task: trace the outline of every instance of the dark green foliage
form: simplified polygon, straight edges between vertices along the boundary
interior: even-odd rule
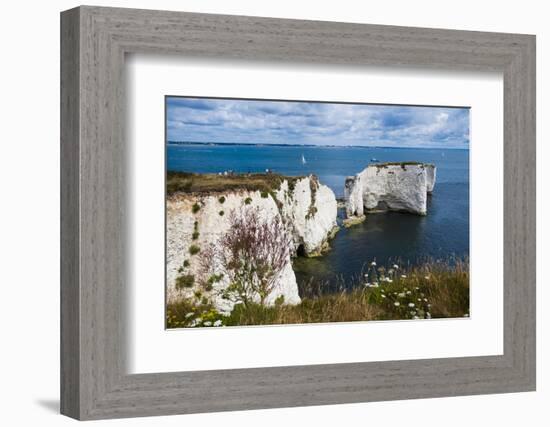
[[[191,245],[189,248],[189,252],[191,255],[195,255],[199,253],[200,251],[200,247],[196,245]]]
[[[261,193],[261,197],[264,198],[268,198],[269,196],[269,192],[267,191],[262,191]]]
[[[224,196],[220,196],[218,200],[220,204],[223,204],[225,202],[226,198]]]
[[[252,200],[250,197],[247,197],[244,201],[245,204],[247,205],[251,204]]]
[[[176,289],[190,288],[193,287],[194,283],[195,283],[195,279],[194,275],[183,275],[177,277],[175,287],[176,285]]]
[[[192,235],[192,239],[195,240],[197,240],[199,238],[200,234],[198,231],[194,231]]]
[[[204,285],[205,292],[206,291],[210,292],[213,288],[213,285],[223,279],[223,274],[214,274],[210,276]]]
[[[224,211],[222,209],[220,212],[219,210],[219,215],[222,216],[224,215]]]
[[[197,213],[200,209],[200,205],[198,203],[194,203],[192,207],[192,211],[193,213]]]
[[[183,265],[183,267],[189,267],[190,265],[190,264],[189,260],[185,259],[187,260],[184,260]]]
[[[295,179],[289,179],[288,182],[288,186],[290,194],[292,195],[293,191],[294,192],[297,180]]]

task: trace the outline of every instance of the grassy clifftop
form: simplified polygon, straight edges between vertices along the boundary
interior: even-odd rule
[[[428,163],[419,162],[415,161],[404,161],[402,162],[395,162],[373,163],[368,166],[374,166],[378,168],[385,168],[391,166],[399,166],[403,168],[407,166],[435,166],[435,165]]]
[[[291,187],[298,180],[304,177],[298,176],[291,177],[273,173],[239,174],[220,175],[216,174],[199,174],[184,172],[167,172],[166,188],[168,196],[178,193],[208,193],[241,190],[267,192],[278,189],[283,181],[286,179]]]
[[[168,328],[211,326],[236,326],[363,321],[445,318],[469,317],[469,261],[454,261],[453,265],[443,262],[432,262],[419,266],[402,269],[395,265],[388,268],[378,267],[373,263],[364,279],[364,283],[358,283],[355,289],[331,294],[322,294],[316,297],[303,297],[301,303],[297,305],[276,304],[272,307],[258,304],[236,305],[229,316],[223,316],[206,302],[198,305],[186,300],[167,305],[166,324]]]

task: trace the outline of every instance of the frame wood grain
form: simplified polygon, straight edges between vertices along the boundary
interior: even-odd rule
[[[61,13],[61,413],[79,419],[95,419],[298,406],[535,390],[535,36],[526,35],[476,32],[157,11],[92,7],[84,6]],[[504,83],[504,355],[498,356],[437,359],[131,375],[126,373],[125,287],[127,278],[125,204],[126,175],[124,125],[124,62],[126,53],[163,53],[197,57],[271,60],[321,64],[410,66],[457,70],[486,70],[503,72]]]

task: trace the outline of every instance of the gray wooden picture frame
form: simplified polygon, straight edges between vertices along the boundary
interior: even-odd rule
[[[527,35],[386,26],[82,6],[61,13],[61,413],[81,420],[346,403],[372,401],[528,391],[535,390],[535,36]],[[502,72],[504,80],[504,355],[495,356],[436,359],[128,375],[126,371],[125,287],[127,274],[125,209],[126,169],[124,60],[127,53],[174,54],[195,57],[250,59],[358,66],[364,65],[407,66],[454,70],[486,70]]]

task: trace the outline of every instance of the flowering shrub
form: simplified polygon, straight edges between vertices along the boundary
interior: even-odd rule
[[[236,303],[241,303],[246,306],[254,302],[264,305],[280,277],[284,268],[289,261],[291,242],[282,222],[278,216],[271,219],[263,219],[258,209],[249,208],[238,214],[232,211],[229,219],[230,225],[228,232],[223,235],[218,242],[207,249],[203,257],[203,272],[212,271],[214,265],[217,271],[224,271],[229,284],[220,291],[221,297]]]

